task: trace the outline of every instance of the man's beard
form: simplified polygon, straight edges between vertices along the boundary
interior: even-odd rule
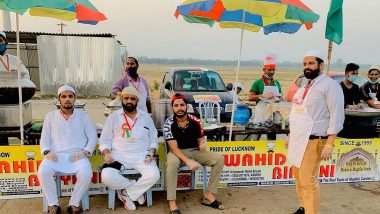
[[[124,110],[130,113],[131,112],[135,111],[137,107],[137,103],[136,105],[130,104],[132,103],[128,103],[126,104],[122,103],[122,106]]]
[[[186,116],[187,114],[187,110],[183,111],[181,111],[181,114],[177,114],[176,112],[173,112],[175,117],[182,118]]]
[[[311,80],[316,78],[316,76],[317,78],[320,72],[320,69],[318,68],[314,70],[310,69],[304,69],[304,75],[307,79],[311,79]],[[308,71],[310,72],[305,72]]]
[[[66,104],[61,104],[61,108],[63,108],[67,110],[73,109],[74,107],[74,105],[70,103],[64,103]]]

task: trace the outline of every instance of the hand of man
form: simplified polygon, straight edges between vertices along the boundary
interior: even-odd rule
[[[105,163],[110,164],[114,162],[115,161],[110,153],[108,153],[104,155],[104,157]]]
[[[202,166],[196,161],[191,159],[185,164],[189,167],[190,171],[194,171],[200,168]]]
[[[262,96],[263,98],[268,99],[273,99],[274,98],[274,94],[272,93],[264,93]]]
[[[44,154],[44,158],[49,159],[47,160],[55,161],[55,163],[58,159],[56,154],[52,152],[48,152],[45,156]]]
[[[144,162],[145,164],[149,164],[150,162],[154,160],[154,159],[153,155],[149,154],[150,155],[147,155]]]
[[[73,162],[86,157],[89,155],[89,152],[88,152],[84,150],[84,151],[79,152],[75,152],[72,156],[72,160]]]
[[[202,140],[199,144],[199,150],[203,152],[204,151],[206,151],[206,145],[203,139]]]
[[[331,159],[332,158],[333,150],[333,146],[327,144],[323,147],[321,155],[321,159],[326,161]]]

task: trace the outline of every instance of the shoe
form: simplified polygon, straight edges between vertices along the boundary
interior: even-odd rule
[[[82,208],[74,206],[70,206],[67,208],[67,212],[70,214],[79,214],[83,212]]]
[[[137,202],[141,205],[143,205],[146,201],[146,193],[142,194],[137,200]]]
[[[51,206],[49,206],[48,209],[48,214],[60,214],[61,212],[61,208],[59,206],[55,205]]]
[[[297,211],[292,214],[305,214],[305,209],[302,207],[300,207]]]
[[[126,191],[124,188],[123,190],[119,190],[117,191],[117,195],[119,199],[123,204],[125,209],[128,210],[136,210],[136,208],[135,204],[132,199],[128,196]]]

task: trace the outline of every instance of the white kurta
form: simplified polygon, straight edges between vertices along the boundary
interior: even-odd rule
[[[3,57],[1,54],[0,57],[4,63],[4,64],[0,62],[0,72],[13,72],[17,73],[17,60],[18,58],[16,56],[8,54],[4,54]],[[30,76],[28,71],[23,63],[21,61],[20,66],[21,74],[21,78],[26,79],[30,79]],[[8,58],[9,60],[9,67],[8,64]],[[5,67],[4,65],[5,63]],[[7,68],[8,67],[10,68]]]
[[[152,119],[148,113],[137,108],[137,114],[134,121],[127,117],[129,125],[133,127],[131,133],[131,137],[127,138],[123,133],[122,126],[126,122],[124,116],[123,117],[124,112],[122,108],[109,115],[105,123],[99,142],[99,148],[102,152],[105,149],[109,149],[114,159],[121,163],[144,163],[145,158],[150,148],[158,149],[158,141],[157,132]]]

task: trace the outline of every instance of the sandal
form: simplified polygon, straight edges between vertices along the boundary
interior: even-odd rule
[[[181,214],[181,212],[177,209],[178,210],[169,211],[169,214]]]
[[[220,201],[216,200],[215,200],[212,202],[209,201],[205,199],[203,199],[201,203],[202,203],[202,205],[211,207],[212,208],[220,210],[224,210],[225,208]]]

